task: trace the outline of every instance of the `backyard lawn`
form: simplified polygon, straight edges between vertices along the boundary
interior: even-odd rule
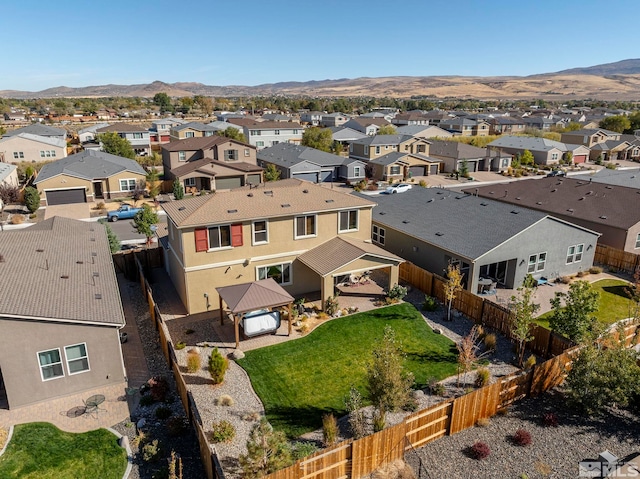
[[[323,413],[332,412],[339,416],[345,413],[343,400],[351,385],[356,386],[364,396],[366,367],[376,343],[382,338],[385,326],[389,325],[393,328],[406,356],[406,367],[415,375],[417,387],[424,387],[431,377],[441,379],[457,373],[457,353],[455,344],[444,336],[435,334],[412,305],[404,303],[328,321],[303,338],[248,352],[238,363],[248,372],[253,386],[265,406],[267,417],[273,426],[293,437],[321,427]]]
[[[625,288],[629,286],[628,282],[621,280],[609,279],[605,279],[593,283],[592,287],[600,293],[599,308],[596,314],[599,321],[604,324],[611,324],[621,319],[625,319],[632,316],[631,307],[631,301],[625,292]],[[550,311],[540,316],[536,319],[536,323],[549,329],[549,319],[554,312]]]
[[[127,466],[127,453],[118,444],[117,438],[109,431],[101,429],[81,434],[67,433],[48,423],[29,423],[15,426],[13,435],[5,453],[0,458],[0,479],[79,479],[83,478],[100,479],[121,479]]]

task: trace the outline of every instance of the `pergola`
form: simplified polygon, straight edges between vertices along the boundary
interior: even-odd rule
[[[220,324],[224,325],[224,316],[223,301],[227,305],[234,323],[236,345],[236,349],[239,348],[239,325],[240,321],[246,313],[257,310],[267,308],[271,309],[286,305],[288,308],[288,334],[290,335],[292,330],[291,313],[291,308],[294,298],[285,290],[272,278],[247,283],[216,288],[220,299]]]

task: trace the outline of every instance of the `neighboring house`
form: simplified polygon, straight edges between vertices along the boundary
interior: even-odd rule
[[[598,143],[592,146],[591,149],[589,158],[593,161],[601,160],[604,161],[614,161],[631,159],[631,155],[634,150],[634,145],[637,150],[638,146],[626,141],[616,140],[609,140],[607,141]]]
[[[471,173],[479,171],[495,171],[500,172],[510,167],[512,155],[498,154],[490,157],[488,148],[481,148],[454,141],[434,140],[430,140],[430,156],[437,159],[441,160],[443,164],[443,171],[448,173],[461,169],[466,162],[467,171]]]
[[[188,122],[180,118],[168,117],[153,121],[149,130],[150,138],[150,142],[163,144],[171,141],[171,128]]]
[[[224,121],[215,120],[207,124],[207,126],[215,130],[215,134],[226,131],[228,128],[232,128],[243,134],[243,128],[237,125]],[[210,136],[208,130],[206,136]]]
[[[177,178],[182,182],[186,192],[221,190],[239,187],[249,183],[257,184],[262,182],[262,168],[257,165],[256,148],[232,139],[216,135],[214,136],[191,138],[171,142],[162,146],[162,156],[165,179],[170,180]]]
[[[589,148],[583,145],[567,144],[543,138],[535,137],[513,136],[503,136],[488,144],[492,151],[496,149],[514,155],[520,155],[526,150],[530,151],[534,158],[535,163],[541,165],[555,165],[567,159],[567,153],[572,153],[572,162],[577,164],[586,162],[589,156]]]
[[[567,143],[583,145],[590,148],[597,144],[603,143],[611,140],[618,141],[621,139],[621,134],[613,131],[602,129],[583,129],[562,133],[561,136],[561,141]]]
[[[123,395],[126,387],[126,373],[123,362],[119,333],[125,322],[118,285],[105,228],[100,223],[79,221],[61,217],[54,217],[24,229],[4,231],[0,236],[0,289],[3,293],[0,303],[0,379],[0,389],[5,391],[9,409],[90,391],[101,387],[122,385]]]
[[[381,269],[387,272],[388,287],[398,283],[398,265],[404,260],[371,243],[371,213],[374,203],[369,200],[301,180],[288,179],[211,195],[170,202],[162,205],[167,214],[168,235],[160,240],[165,254],[165,266],[189,315],[218,309],[219,301],[216,287],[247,283],[272,277],[292,295],[303,295],[320,291],[322,305],[334,292],[334,286],[351,273]]]
[[[8,122],[22,122],[26,121],[26,117],[24,113],[18,112],[11,112],[9,113],[4,113],[4,120]]]
[[[449,113],[449,112],[438,110],[432,110],[424,114],[424,117],[428,119],[430,125],[434,125],[438,126],[442,121],[450,119],[456,116]]]
[[[344,145],[352,141],[368,137],[365,134],[350,128],[340,127],[328,127],[332,132],[332,139],[341,143]]]
[[[401,126],[397,128],[397,134],[414,136],[414,137],[426,139],[433,138],[449,138],[453,136],[452,133],[437,126],[431,125],[426,126],[424,125],[408,125],[406,126]]]
[[[215,135],[221,128],[211,125],[207,125],[200,122],[187,122],[189,123],[177,124],[170,128],[170,140],[171,142],[184,139],[211,136]]]
[[[50,205],[91,202],[100,199],[112,199],[130,196],[132,191],[145,187],[146,172],[136,161],[99,151],[91,150],[86,150],[80,153],[43,165],[34,184],[40,193],[42,205]]]
[[[342,113],[332,113],[330,114],[323,114],[320,121],[320,125],[324,127],[339,127],[343,126],[346,122],[350,120],[349,116]]]
[[[441,189],[414,188],[399,195],[381,195],[377,197],[372,219],[372,238],[373,242],[426,270],[444,276],[449,264],[459,265],[467,291],[478,292],[478,278],[493,278],[495,282],[507,288],[518,288],[528,273],[538,279],[545,278],[550,279],[587,270],[592,266],[598,234],[590,230],[533,210],[476,197],[472,195]]]
[[[370,136],[376,135],[381,126],[390,125],[392,124],[382,117],[372,118],[369,117],[362,116],[353,118],[346,122],[341,126],[345,127],[350,128]]]
[[[555,178],[538,179],[517,181],[512,183],[484,186],[468,191],[475,192],[480,196],[545,212],[559,218],[601,233],[599,242],[610,247],[635,253],[640,253],[640,209],[629,205],[637,205],[640,190],[626,187],[569,178]]]
[[[336,181],[340,180],[352,182],[356,182],[365,179],[365,162],[328,153],[313,148],[285,143],[282,143],[259,151],[257,157],[260,165],[264,168],[269,164],[273,164],[281,173],[280,179],[297,178],[315,183]]]
[[[423,176],[436,175],[439,171],[441,161],[421,154],[400,152],[395,151],[376,158],[368,162],[368,168],[370,168],[372,178],[381,181],[402,181],[410,178]]]
[[[140,156],[151,155],[150,131],[140,126],[128,123],[116,123],[97,129],[96,132],[99,135],[105,133],[109,133],[113,132],[118,134],[122,138],[128,140],[136,154]]]
[[[17,173],[17,166],[13,164],[0,162],[0,185],[6,184],[17,187],[19,186],[19,181]]]
[[[78,138],[81,144],[83,145],[87,143],[93,143],[96,141],[96,137],[97,133],[95,132],[100,128],[104,128],[110,125],[107,123],[98,123],[100,124],[95,124],[82,129],[78,131]]]
[[[285,115],[278,113],[267,113],[261,116],[263,121],[285,122],[289,122],[292,121],[292,117],[287,115]]]
[[[300,119],[301,123],[309,124],[311,126],[318,126],[322,120],[322,116],[326,113],[318,111],[311,111],[307,112],[300,113]]]
[[[538,116],[529,116],[527,117],[523,117],[522,120],[527,128],[533,128],[538,129],[544,131],[549,131],[553,127],[558,125],[558,121],[550,118]]]
[[[22,134],[26,134],[35,135],[48,138],[49,139],[56,139],[66,143],[67,133],[65,129],[50,127],[39,123],[35,123],[18,129],[8,131],[2,136],[5,137],[18,136]]]
[[[265,148],[281,143],[291,143],[298,144],[302,141],[303,127],[299,123],[291,122],[271,122],[267,121],[263,122],[251,121],[250,123],[243,122],[243,131],[248,143],[254,146],[259,150]],[[234,123],[234,119],[229,122]]]
[[[391,123],[397,126],[418,125],[426,126],[430,124],[430,119],[426,116],[424,112],[420,111],[409,111],[411,112],[400,113],[395,116],[391,121]]]
[[[614,186],[623,186],[640,190],[640,168],[634,168],[615,170],[604,168],[598,171],[589,174],[573,175],[570,178],[579,180],[599,183],[603,183]]]
[[[56,137],[48,137],[27,133],[21,133],[16,135],[5,136],[0,139],[0,162],[11,162],[15,163],[23,161],[32,162],[37,162],[67,157],[67,142]]]
[[[511,135],[513,134],[524,133],[527,126],[521,118],[515,118],[503,116],[500,116],[487,119],[490,126],[490,135],[500,135],[507,134]]]
[[[429,157],[429,148],[430,142],[426,140],[408,135],[372,135],[350,142],[349,151],[349,157],[366,161],[379,158],[391,152],[414,153]]]
[[[489,135],[490,129],[490,125],[485,119],[471,119],[464,117],[456,117],[440,121],[438,125],[441,128],[461,136],[485,136]]]

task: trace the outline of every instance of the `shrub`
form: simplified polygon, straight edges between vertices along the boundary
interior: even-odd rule
[[[173,193],[176,200],[180,200],[184,198],[184,188],[179,178],[175,178],[174,182],[172,186]]]
[[[386,425],[386,415],[384,411],[379,409],[376,409],[373,414],[373,419],[372,417],[373,425],[373,429],[374,433],[382,431]]]
[[[188,335],[195,333],[193,332],[196,332],[192,329],[187,329],[183,332]]]
[[[256,421],[260,420],[261,416],[262,415],[258,412],[254,411],[253,412],[247,413],[242,416],[243,420],[251,422],[252,421]]]
[[[234,401],[232,397],[229,395],[221,395],[220,397],[215,399],[214,402],[215,405],[223,406],[227,406],[229,407],[234,405]]]
[[[476,423],[476,426],[481,427],[485,427],[489,425],[490,423],[490,418],[479,418]]]
[[[525,363],[525,369],[528,369],[526,370],[533,368],[536,364],[536,358],[533,354],[529,356]]]
[[[156,401],[165,401],[169,390],[169,385],[167,379],[161,376],[155,376],[149,380],[148,385],[149,383],[151,397]]]
[[[484,339],[487,333],[486,332],[481,324],[477,324],[475,327],[476,329],[477,337],[482,340],[483,339]]]
[[[531,435],[527,430],[523,429],[518,429],[512,437],[513,443],[519,446],[526,446],[530,444],[532,440]]]
[[[423,180],[420,180],[418,184],[419,184],[420,187],[426,188],[428,186],[426,181],[422,179]]]
[[[24,221],[24,216],[20,214],[13,214],[11,218],[11,224],[18,225],[18,224],[22,224]]]
[[[105,203],[101,201],[97,203],[96,208],[98,210],[105,210],[106,208],[106,207]]]
[[[407,294],[407,288],[397,284],[390,288],[386,296],[394,300],[402,300]]]
[[[495,334],[486,334],[484,338],[484,345],[487,351],[496,351],[497,339]]]
[[[497,412],[498,415],[505,416],[509,414],[510,410],[508,406],[505,406],[498,409]]]
[[[561,276],[558,281],[563,284],[569,284],[571,281],[571,277],[567,276]]]
[[[344,400],[345,408],[348,413],[348,420],[352,435],[356,439],[362,438],[366,435],[367,425],[365,416],[363,411],[362,396],[356,387],[352,386],[351,385],[349,393]]]
[[[210,434],[210,438],[212,442],[217,443],[226,442],[230,442],[235,436],[236,431],[234,426],[229,422],[225,420],[220,421],[212,423],[212,430]]]
[[[189,429],[189,422],[187,418],[183,416],[173,416],[168,419],[166,424],[167,428],[167,432],[170,437],[177,437],[185,435]]]
[[[589,269],[589,273],[594,274],[599,274],[603,272],[603,270],[601,267],[597,266],[593,266]]]
[[[313,442],[302,441],[293,443],[292,454],[294,461],[304,458],[316,452],[318,448]]]
[[[186,343],[182,341],[179,341],[175,344],[174,349],[177,350],[181,350],[185,348],[186,347]]]
[[[172,414],[172,412],[170,408],[164,406],[160,406],[155,410],[155,414],[156,418],[163,420],[169,418]]]
[[[542,423],[544,427],[557,427],[558,425],[558,418],[556,414],[552,412],[551,412],[543,414]]]
[[[331,414],[325,414],[322,419],[323,425],[323,438],[325,446],[331,446],[337,442],[338,434],[339,431],[337,421],[334,415],[330,413]]]
[[[213,349],[213,350],[209,359],[209,371],[213,380],[214,384],[219,384],[223,382],[226,371],[228,367],[228,362],[227,358],[223,357],[219,351],[217,347]]]
[[[158,440],[156,439],[151,442],[144,445],[142,449],[143,457],[144,461],[148,462],[155,461],[158,459],[160,451],[158,445]]]
[[[325,301],[325,311],[329,316],[333,316],[338,310],[339,308],[339,304],[337,299],[337,295],[334,295],[330,297]]]
[[[476,372],[476,377],[474,383],[475,387],[479,387],[478,388],[486,386],[489,382],[490,378],[490,372],[488,368],[482,367],[483,368],[479,368]]]
[[[422,307],[423,310],[432,312],[437,310],[438,308],[438,304],[436,298],[431,296],[425,295],[425,298]]]
[[[488,445],[484,442],[478,441],[471,446],[470,451],[471,456],[477,460],[481,460],[489,456],[491,451]]]
[[[609,169],[615,170],[616,169],[616,165],[615,164],[611,162],[607,162],[605,165],[606,168]]]
[[[428,386],[430,391],[433,395],[444,396],[446,392],[446,388],[444,384],[438,382],[437,379],[432,377],[433,378],[430,378],[428,382]]]
[[[187,372],[192,373],[194,373],[201,369],[201,361],[200,354],[196,352],[194,353],[189,353],[187,356]]]
[[[145,434],[142,430],[138,430],[138,431],[134,438],[132,439],[131,444],[134,448],[138,448],[145,443],[146,439],[146,435]]]
[[[149,394],[145,394],[147,395],[142,395],[139,402],[140,406],[144,407],[149,406],[155,402],[154,398]]]
[[[587,275],[589,273],[585,271],[578,271],[576,274],[577,277],[580,278],[581,278]]]
[[[31,187],[27,187],[24,191],[24,201],[26,206],[30,213],[37,211],[40,206],[40,194],[36,188]]]

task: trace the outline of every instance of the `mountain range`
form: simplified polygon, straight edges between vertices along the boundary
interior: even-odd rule
[[[541,98],[553,100],[584,99],[617,100],[635,100],[640,97],[640,59],[628,59],[617,62],[523,77],[515,76],[482,77],[478,76],[409,76],[345,78],[340,79],[300,82],[283,82],[250,86],[239,85],[211,86],[193,82],[166,83],[158,80],[148,84],[87,86],[74,88],[61,86],[36,92],[12,90],[0,90],[0,97],[22,99],[30,98],[77,97],[152,97],[157,93],[165,93],[172,97],[200,95],[217,97],[262,96],[276,95],[322,97],[360,96],[405,98],[420,96],[441,98],[450,97],[464,99],[494,99],[499,100]]]

